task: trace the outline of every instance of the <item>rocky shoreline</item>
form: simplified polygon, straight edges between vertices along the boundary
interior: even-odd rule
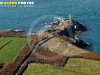
[[[70,38],[74,40],[70,40],[70,43],[77,46],[81,48],[84,48],[88,46],[89,46],[93,45],[85,41],[80,39],[81,38],[77,38],[77,35],[79,35],[84,32],[87,31],[87,28],[83,25],[78,22],[73,20],[74,19],[63,19],[65,20],[54,22],[49,24],[49,29],[45,31],[45,29],[42,33],[41,31],[37,32],[37,34],[42,35],[40,34],[46,33],[46,37],[48,34],[49,33],[54,33],[55,32],[61,36],[67,36],[65,37]],[[5,36],[13,37],[22,37],[27,38],[28,37],[25,33],[24,35],[24,31],[20,30],[1,30],[0,33],[0,37],[7,37]]]
[[[86,27],[79,23],[71,19],[66,19],[68,20],[63,20],[59,22],[55,23],[52,23],[52,25],[50,29],[46,30],[40,31],[33,35],[29,35],[29,37],[25,34],[23,32],[11,30],[6,30],[0,31],[0,36],[3,37],[14,37],[27,38],[31,38],[32,40],[27,43],[23,48],[17,55],[14,61],[5,65],[5,67],[3,67],[3,64],[0,64],[0,69],[1,67],[0,74],[1,75],[16,75],[14,74],[22,75],[23,73],[26,69],[28,65],[28,64],[32,63],[36,63],[49,64],[59,66],[64,66],[66,65],[69,58],[83,58],[87,59],[96,60],[100,61],[100,53],[93,52],[83,49],[84,47],[90,45],[84,41],[81,40],[76,37],[78,35],[81,33],[86,31],[87,30]],[[72,33],[69,33],[70,32]],[[73,35],[70,35],[71,34]]]
[[[84,25],[79,23],[79,22],[75,21],[73,19],[69,18],[69,19],[63,19],[64,20],[58,21],[58,22],[55,22],[51,24],[50,29],[48,30],[48,32],[57,32],[60,36],[65,36],[69,38],[73,39],[73,40],[70,40],[71,44],[73,44],[81,48],[84,48],[88,46],[91,46],[92,44],[80,39],[80,38],[77,38],[77,35],[79,35],[84,32],[87,31],[87,28]],[[73,40],[74,40],[74,41]],[[76,41],[76,42],[75,42]]]

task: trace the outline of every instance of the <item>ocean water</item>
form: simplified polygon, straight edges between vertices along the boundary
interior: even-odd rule
[[[26,31],[26,33],[33,32],[35,32],[39,30],[44,28],[45,27],[41,24],[49,23],[53,21],[54,21],[55,18],[67,18],[68,16],[68,14],[72,14],[72,18],[77,21],[81,23],[87,27],[88,31],[78,36],[80,38],[87,41],[88,42],[92,43],[92,45],[93,46],[89,47],[86,48],[96,52],[100,52],[100,39],[99,41],[100,35],[100,0],[13,0],[14,1],[33,1],[35,2],[34,7],[4,7],[0,7],[0,30],[11,29],[21,29]],[[6,0],[0,0],[0,1],[4,1]],[[11,1],[11,0],[7,0],[7,1]]]

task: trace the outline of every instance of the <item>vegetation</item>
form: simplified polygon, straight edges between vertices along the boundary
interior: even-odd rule
[[[100,73],[99,68],[100,70],[100,61],[89,60],[85,59],[77,58],[70,58],[66,66],[64,67],[59,67],[51,65],[46,64],[42,64],[34,63],[29,64],[27,70],[22,74],[25,75],[99,75]]]
[[[51,39],[44,43],[43,46],[47,47],[50,51],[56,53],[66,56],[75,56],[79,55],[83,53],[87,53],[89,52],[85,50],[77,47],[71,44],[67,41],[62,40],[64,39],[58,38],[51,38]]]
[[[0,48],[8,42],[12,40],[11,38],[6,39],[8,38],[2,38],[4,37],[0,38]]]
[[[12,62],[16,56],[17,54],[23,47],[27,42],[28,41],[27,38],[23,38],[13,37],[4,37],[0,38],[0,47],[4,44],[8,42],[9,40],[13,40],[11,42],[6,45],[2,48],[0,50],[0,63],[5,63]]]

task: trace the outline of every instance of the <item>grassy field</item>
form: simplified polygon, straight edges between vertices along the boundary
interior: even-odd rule
[[[1,37],[0,40],[0,47],[1,47],[8,42],[12,40],[11,38],[6,39],[6,38]]]
[[[23,38],[13,37],[3,37],[1,38],[0,39],[0,46],[4,45],[6,43],[11,40],[12,40],[12,41],[1,49],[0,50],[0,63],[5,63],[12,62],[16,56],[17,54],[23,47],[27,42],[28,41],[27,38]]]
[[[77,58],[70,58],[66,66],[64,67],[59,67],[51,65],[46,64],[42,64],[34,63],[29,64],[27,70],[22,74],[25,75],[99,75],[100,73],[99,68],[100,70],[100,61],[89,60],[85,59]]]
[[[47,47],[47,49],[48,47],[50,51],[53,52],[66,56],[74,56],[78,55],[82,53],[86,53],[89,52],[85,50],[77,47],[67,42],[60,38],[51,38],[51,39],[44,43],[43,46]]]

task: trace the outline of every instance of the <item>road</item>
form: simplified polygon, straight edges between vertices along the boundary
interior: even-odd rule
[[[20,70],[21,72],[22,68],[26,66],[28,62],[28,58],[30,58],[32,54],[33,55],[36,51],[37,47],[47,41],[53,37],[53,35],[49,34],[48,37],[49,38],[47,38],[43,40],[42,40],[36,44],[34,49],[32,49],[32,51],[25,61],[21,64],[17,71],[14,75],[20,75]]]

